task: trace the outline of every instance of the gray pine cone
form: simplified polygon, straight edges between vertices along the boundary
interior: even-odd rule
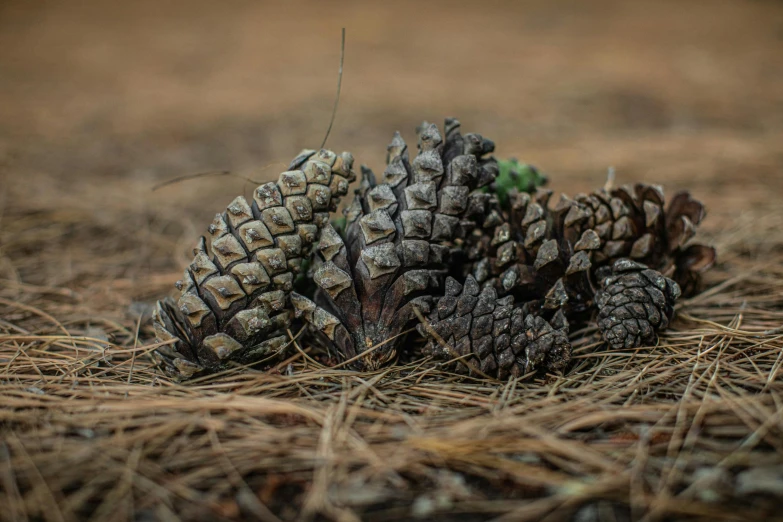
[[[511,190],[508,195],[509,204],[502,223],[495,228],[494,233],[473,234],[468,240],[467,252],[472,263],[471,272],[481,284],[493,284],[501,294],[512,293],[519,302],[544,298],[544,307],[551,310],[564,307],[570,320],[578,319],[578,314],[592,311],[595,273],[621,259],[629,258],[672,277],[687,295],[693,294],[700,285],[701,274],[715,262],[715,250],[711,247],[690,242],[706,213],[704,206],[685,192],[676,193],[667,207],[662,187],[638,183],[609,190],[601,189],[588,194],[578,194],[573,200],[562,194],[557,204],[550,205],[552,191],[540,188],[532,194]]]
[[[557,312],[551,321],[526,312],[524,307],[515,306],[512,295],[498,299],[496,290],[488,285],[482,291],[474,277],[468,276],[463,287],[454,278],[448,278],[446,284],[446,295],[438,300],[429,318],[430,323],[416,326],[420,333],[429,340],[422,352],[440,360],[451,361],[446,364],[448,368],[460,373],[483,374],[501,379],[520,376],[534,370],[543,369],[554,372],[562,369],[570,362],[571,348],[568,338],[568,324],[562,312]]]
[[[604,339],[615,349],[630,348],[653,344],[657,341],[657,332],[666,328],[674,314],[674,305],[681,292],[678,284],[655,270],[648,269],[645,265],[626,259],[615,261],[612,267],[612,274],[601,281],[601,288],[596,295],[596,304],[598,308],[598,325]]]
[[[428,314],[433,298],[442,295],[443,280],[462,249],[461,242],[472,230],[497,226],[502,219],[499,213],[487,208],[490,195],[481,190],[496,178],[498,171],[496,159],[486,156],[494,150],[494,143],[477,134],[461,134],[457,119],[446,119],[443,135],[436,125],[424,122],[418,129],[418,155],[410,161],[407,145],[397,132],[387,148],[387,165],[379,180],[369,169],[362,167],[362,179],[353,202],[346,210],[346,229],[341,234],[329,226],[325,227],[314,258],[313,280],[319,288],[312,302],[303,296],[294,296],[292,302],[297,312],[320,333],[323,344],[334,349],[341,358],[354,360],[353,366],[360,369],[375,369],[394,358],[403,333],[416,319],[415,308]]]
[[[223,213],[217,215],[208,229],[208,238],[202,237],[194,251],[195,258],[176,285],[181,293],[177,301],[169,298],[158,302],[152,317],[158,342],[175,341],[157,349],[153,356],[166,373],[177,379],[185,379],[200,373],[218,370],[230,361],[248,363],[273,354],[286,343],[286,332],[292,317],[289,298],[295,275],[301,271],[303,260],[308,259],[312,246],[319,238],[321,229],[329,220],[329,212],[335,210],[341,196],[347,194],[349,182],[356,178],[352,172],[353,158],[350,153],[336,154],[327,150],[301,152],[275,182],[270,182],[256,188],[251,204],[242,196],[236,198]]]

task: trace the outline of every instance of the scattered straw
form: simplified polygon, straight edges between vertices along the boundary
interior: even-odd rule
[[[762,263],[747,245],[729,230],[720,238],[723,262],[709,277],[710,289],[679,305],[679,318],[656,347],[614,351],[596,341],[593,327],[574,334],[574,361],[566,373],[500,383],[489,379],[465,378],[445,372],[426,359],[369,373],[320,366],[291,331],[292,357],[267,369],[240,367],[184,385],[170,382],[154,369],[149,354],[156,346],[146,317],[84,313],[85,296],[78,290],[4,282],[0,288],[0,391],[2,395],[0,461],[1,520],[247,519],[278,520],[319,517],[341,520],[447,517],[452,519],[555,520],[578,513],[588,521],[621,515],[646,520],[675,518],[738,519],[774,516],[776,477],[783,471],[783,333],[783,272],[767,253]]]

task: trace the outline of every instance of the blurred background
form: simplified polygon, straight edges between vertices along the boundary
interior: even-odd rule
[[[3,0],[0,6],[0,267],[8,278],[39,284],[105,287],[107,282],[124,281],[126,297],[151,298],[167,288],[188,260],[188,251],[216,212],[253,185],[230,177],[197,179],[151,192],[154,184],[183,174],[226,169],[261,182],[276,177],[301,148],[319,147],[328,125],[336,88],[341,27],[348,29],[342,97],[328,147],[353,152],[358,161],[380,170],[389,136],[398,129],[413,146],[416,125],[424,119],[440,123],[447,116],[459,116],[464,130],[479,132],[497,142],[497,154],[532,162],[551,177],[550,188],[571,194],[603,185],[608,165],[616,168],[619,183],[639,180],[692,189],[712,213],[704,228],[718,231],[744,213],[779,207],[783,184],[783,2],[770,0],[506,1],[269,2],[147,1],[124,2]]]

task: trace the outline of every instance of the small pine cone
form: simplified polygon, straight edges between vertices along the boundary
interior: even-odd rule
[[[185,379],[200,373],[218,370],[230,361],[248,363],[274,354],[287,342],[286,332],[292,316],[289,298],[295,275],[301,271],[303,261],[309,257],[312,246],[319,238],[321,228],[329,222],[329,212],[335,210],[341,196],[347,194],[349,182],[356,178],[352,172],[353,157],[348,153],[337,154],[326,150],[306,150],[294,159],[287,171],[280,174],[278,181],[266,183],[255,190],[251,204],[240,195],[208,226],[208,238],[202,237],[194,253],[195,257],[176,286],[182,292],[177,301],[166,299],[158,303],[152,319],[159,342],[174,341],[152,354],[166,373],[177,379]]]
[[[667,327],[674,314],[674,305],[681,292],[677,283],[654,270],[649,269],[640,263],[625,259],[615,262],[612,268],[612,274],[602,281],[602,287],[595,296],[598,309],[598,325],[603,337],[613,349],[630,348],[656,343],[658,331]]]
[[[294,304],[297,312],[319,332],[325,335],[325,344],[334,346],[343,359],[356,359],[352,366],[361,369],[375,369],[392,359],[407,327],[416,320],[416,311],[428,313],[433,296],[442,295],[443,281],[455,257],[459,257],[462,239],[473,229],[498,225],[502,219],[499,212],[488,211],[487,205],[490,195],[481,190],[494,180],[498,173],[497,161],[487,156],[494,148],[494,143],[477,134],[461,134],[459,121],[447,119],[443,135],[436,125],[424,122],[418,129],[418,155],[410,161],[407,145],[397,132],[387,148],[387,165],[379,180],[369,169],[362,167],[362,179],[353,202],[346,210],[346,228],[341,233],[329,226],[324,228],[314,259],[313,280],[319,288],[312,301],[298,297]]]
[[[525,312],[524,307],[515,306],[511,295],[499,300],[494,288],[486,285],[482,291],[473,276],[468,276],[463,287],[454,278],[448,278],[446,284],[446,295],[438,300],[429,317],[429,324],[419,324],[416,329],[429,340],[422,352],[437,359],[451,361],[445,364],[450,370],[505,379],[511,376],[516,378],[533,370],[544,369],[550,371],[560,371],[570,362],[571,348],[568,338],[568,325],[561,310],[550,320]]]

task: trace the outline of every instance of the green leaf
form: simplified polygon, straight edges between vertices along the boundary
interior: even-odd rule
[[[331,220],[331,224],[335,231],[342,236],[345,232],[346,227],[347,223],[347,217],[343,216]]]
[[[309,255],[303,259],[300,273],[295,276],[293,284],[294,290],[298,293],[312,299],[315,293],[316,288],[315,284],[310,276],[309,271],[311,263]]]
[[[511,158],[507,160],[498,160],[499,174],[495,180],[485,191],[490,191],[496,194],[503,209],[507,208],[508,202],[508,193],[512,188],[516,188],[522,192],[532,192],[538,187],[547,183],[547,177],[540,172],[532,165],[521,163],[516,158]]]

